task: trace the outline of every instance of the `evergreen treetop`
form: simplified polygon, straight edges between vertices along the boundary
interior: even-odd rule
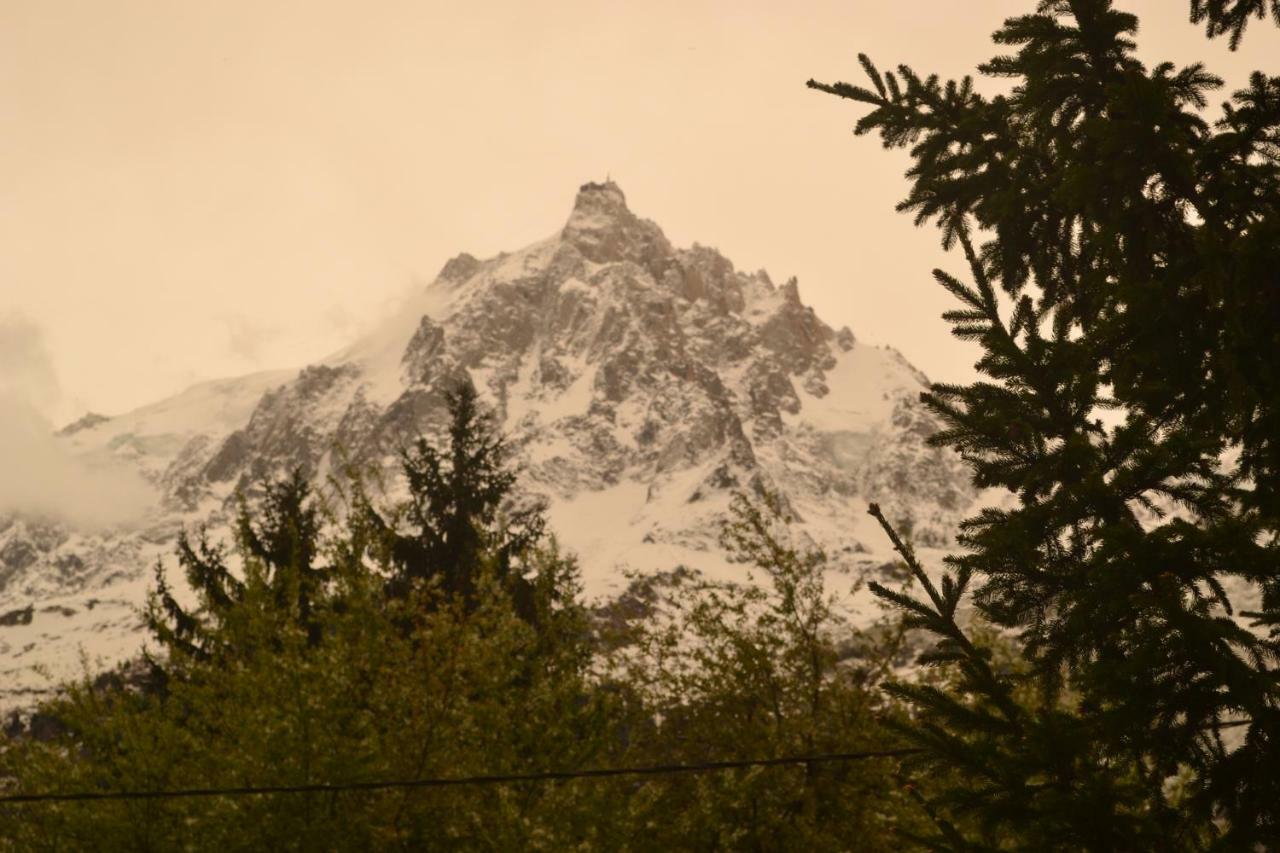
[[[242,565],[239,574],[231,568],[226,547],[210,542],[205,528],[198,529],[194,536],[185,531],[179,535],[176,558],[197,601],[197,609],[189,610],[179,602],[167,580],[163,564],[156,564],[155,583],[143,617],[147,628],[170,658],[176,656],[205,663],[221,652],[220,629],[244,603],[250,586],[258,586],[279,617],[304,629],[311,645],[322,642],[322,620],[318,611],[327,606],[334,570],[322,564],[320,555],[323,520],[320,505],[304,472],[296,468],[286,478],[265,484],[260,502],[254,508],[240,495],[234,526],[236,549]],[[163,665],[152,656],[153,669]]]
[[[389,549],[393,575],[390,584],[391,594],[403,597],[416,582],[437,582],[444,593],[463,601],[473,601],[478,578],[484,565],[491,563],[499,581],[507,586],[522,612],[533,619],[534,584],[523,576],[522,561],[546,531],[541,504],[516,507],[512,501],[516,475],[510,467],[506,441],[495,429],[490,414],[482,409],[474,385],[464,380],[445,393],[449,419],[446,442],[441,448],[422,437],[401,454],[409,495],[395,518],[377,512],[367,500],[362,503],[362,513]],[[397,528],[400,522],[408,526],[407,533]]]

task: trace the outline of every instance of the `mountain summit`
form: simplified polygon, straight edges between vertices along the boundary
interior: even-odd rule
[[[586,183],[580,189],[569,218],[561,234],[561,239],[571,244],[590,262],[603,263],[631,260],[639,262],[646,257],[662,256],[670,253],[671,248],[656,225],[638,218],[627,208],[625,196],[617,184],[610,181],[605,183]]]
[[[607,600],[625,590],[627,569],[658,573],[683,565],[726,579],[744,579],[745,568],[725,562],[717,534],[734,490],[780,492],[799,520],[798,533],[827,549],[836,574],[887,560],[880,537],[864,520],[869,499],[909,526],[918,545],[940,544],[974,499],[966,471],[953,454],[924,445],[937,425],[917,400],[926,379],[892,349],[869,346],[821,321],[803,302],[795,279],[777,286],[766,272],[744,273],[713,248],[674,248],[656,224],[634,215],[616,183],[583,184],[563,229],[543,242],[483,260],[461,253],[390,322],[333,356],[296,373],[278,372],[209,383],[123,416],[87,419],[57,439],[85,458],[124,459],[163,493],[164,510],[142,529],[90,534],[14,517],[0,521],[0,682],[32,687],[28,664],[74,662],[77,643],[110,657],[131,654],[139,640],[136,616],[156,556],[168,556],[179,527],[208,518],[217,532],[237,491],[253,494],[263,480],[299,466],[322,483],[356,465],[394,473],[398,450],[417,436],[437,432],[445,418],[443,391],[462,379],[475,384],[519,454],[522,488],[548,501],[551,526],[563,544],[580,554],[587,594]]]

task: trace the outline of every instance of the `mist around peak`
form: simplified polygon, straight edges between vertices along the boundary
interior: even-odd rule
[[[37,516],[89,528],[115,526],[140,519],[158,498],[148,482],[116,460],[105,458],[92,460],[76,456],[57,440],[51,413],[63,398],[40,328],[18,314],[0,318],[0,515],[15,513]]]

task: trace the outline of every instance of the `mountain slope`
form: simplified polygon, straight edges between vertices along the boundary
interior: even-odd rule
[[[159,489],[163,505],[144,528],[91,536],[19,519],[0,521],[0,616],[33,604],[31,623],[0,627],[0,675],[24,684],[28,657],[64,667],[78,641],[111,655],[125,654],[138,637],[126,609],[139,602],[154,556],[166,553],[179,526],[207,517],[222,524],[230,497],[299,465],[318,480],[342,475],[349,465],[393,471],[398,448],[443,423],[443,390],[465,378],[481,391],[519,454],[522,487],[549,500],[549,519],[560,541],[581,555],[588,596],[614,596],[626,586],[624,570],[663,571],[682,563],[724,578],[743,578],[744,568],[726,563],[717,546],[718,527],[733,491],[772,488],[782,494],[800,519],[800,531],[830,551],[835,575],[886,560],[879,535],[864,520],[867,500],[877,500],[924,545],[940,544],[975,497],[956,457],[923,444],[936,425],[917,399],[927,380],[893,350],[860,344],[848,329],[832,330],[802,303],[795,280],[776,285],[765,272],[743,273],[712,248],[674,248],[656,225],[633,214],[615,183],[583,185],[563,230],[534,246],[485,260],[459,254],[396,318],[357,343],[296,374],[263,374],[201,386],[121,418],[89,419],[60,441],[85,458],[103,454],[135,464]],[[90,598],[114,601],[111,619],[87,616]]]

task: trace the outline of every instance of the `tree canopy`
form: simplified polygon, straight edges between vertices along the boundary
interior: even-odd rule
[[[725,536],[731,555],[765,574],[770,590],[707,582],[687,571],[675,585],[651,584],[626,607],[591,609],[580,598],[577,563],[540,535],[540,522],[505,527],[503,508],[516,484],[473,392],[451,397],[453,431],[442,449],[424,441],[402,459],[408,495],[400,504],[379,508],[357,490],[347,506],[327,507],[297,472],[265,487],[259,499],[241,501],[233,551],[200,534],[179,540],[178,555],[196,604],[159,575],[148,613],[153,679],[85,677],[40,710],[52,733],[0,740],[0,794],[327,785],[781,758],[801,752],[883,751],[894,701],[874,690],[897,646],[853,630],[834,613],[823,585],[826,555],[793,547],[779,503],[739,500]],[[900,832],[921,819],[895,780],[892,757],[858,761],[722,769],[712,774],[677,773],[436,788],[390,785],[378,789],[0,805],[0,850],[199,849],[742,849],[846,850],[851,833],[865,850],[896,850]]]

